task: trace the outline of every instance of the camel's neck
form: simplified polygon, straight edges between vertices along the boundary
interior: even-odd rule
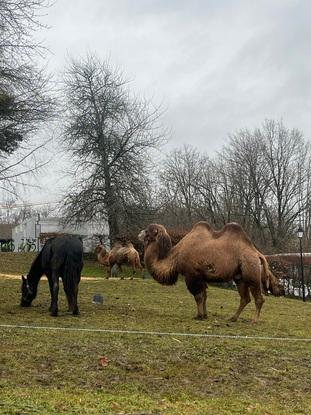
[[[146,249],[144,259],[145,265],[155,280],[156,280],[162,284],[170,285],[176,283],[178,277],[178,273],[176,269],[176,255],[174,249],[170,249],[165,257],[161,259],[158,259],[158,252],[155,244],[150,244]]]

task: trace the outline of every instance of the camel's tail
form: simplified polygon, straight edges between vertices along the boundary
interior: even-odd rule
[[[263,255],[260,255],[260,260],[263,267],[262,280],[262,284],[264,292],[266,293],[269,291],[275,296],[279,296],[284,295],[284,288],[279,280],[271,271],[269,267],[268,263],[266,259]]]

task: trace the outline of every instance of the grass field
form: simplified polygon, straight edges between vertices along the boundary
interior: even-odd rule
[[[0,414],[87,414],[131,415],[249,414],[268,415],[311,414],[311,341],[286,341],[251,337],[282,337],[311,339],[311,304],[291,299],[267,297],[263,308],[261,321],[256,325],[249,324],[255,305],[250,303],[238,323],[228,323],[227,318],[237,309],[238,293],[210,286],[208,294],[209,321],[194,321],[195,305],[181,278],[175,287],[164,287],[149,279],[85,279],[81,280],[79,300],[81,315],[76,318],[67,313],[64,293],[60,289],[60,312],[57,318],[50,317],[47,310],[49,305],[48,283],[45,279],[40,282],[38,296],[30,309],[19,308],[20,292],[20,281],[2,276],[0,280],[0,310],[1,338],[0,363],[1,367]],[[0,273],[18,273],[27,271],[29,258],[24,258],[25,271],[21,269],[18,258],[0,261]],[[175,333],[171,335],[111,332],[79,331],[75,329],[102,329]],[[103,269],[88,261],[83,272],[85,276],[103,275]],[[249,338],[207,337],[187,337],[178,335],[179,332],[215,335],[249,336]],[[60,331],[54,330],[4,327],[4,325],[17,325],[73,329]],[[92,299],[95,292],[104,295],[104,303],[100,305],[93,304]]]

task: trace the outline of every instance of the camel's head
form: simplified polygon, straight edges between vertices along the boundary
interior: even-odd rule
[[[166,257],[172,246],[171,239],[163,225],[156,224],[150,224],[147,228],[139,233],[138,238],[140,240],[145,244],[145,248],[154,242],[156,244],[158,251],[158,258],[161,259]]]
[[[266,294],[269,292],[273,294],[275,296],[284,296],[285,294],[285,289],[284,285],[283,280],[277,277],[272,273],[270,269],[268,269],[267,276],[268,277],[265,281],[263,285],[263,288]]]
[[[274,276],[274,277],[273,281],[270,277],[270,284],[269,291],[275,296],[284,296],[285,294],[285,288],[282,280]]]
[[[96,245],[95,252],[96,254],[101,253],[99,252],[106,253],[106,250],[104,246],[102,245],[98,245],[97,247]]]

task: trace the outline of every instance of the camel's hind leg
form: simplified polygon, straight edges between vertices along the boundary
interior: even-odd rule
[[[257,285],[250,286],[250,289],[255,301],[256,309],[254,317],[252,321],[252,323],[257,323],[263,303],[265,302],[262,291],[261,282],[259,285],[255,284]]]
[[[188,277],[186,275],[185,280],[188,289],[192,295],[193,295],[197,305],[197,315],[195,318],[199,320],[206,319],[207,317],[207,311],[206,306],[207,294],[206,290],[207,286],[206,282],[201,278],[198,278]]]
[[[240,295],[240,304],[236,312],[229,320],[233,322],[237,321],[241,313],[245,307],[251,300],[248,286],[245,282],[240,279],[236,279],[235,281],[237,286],[238,291]]]

